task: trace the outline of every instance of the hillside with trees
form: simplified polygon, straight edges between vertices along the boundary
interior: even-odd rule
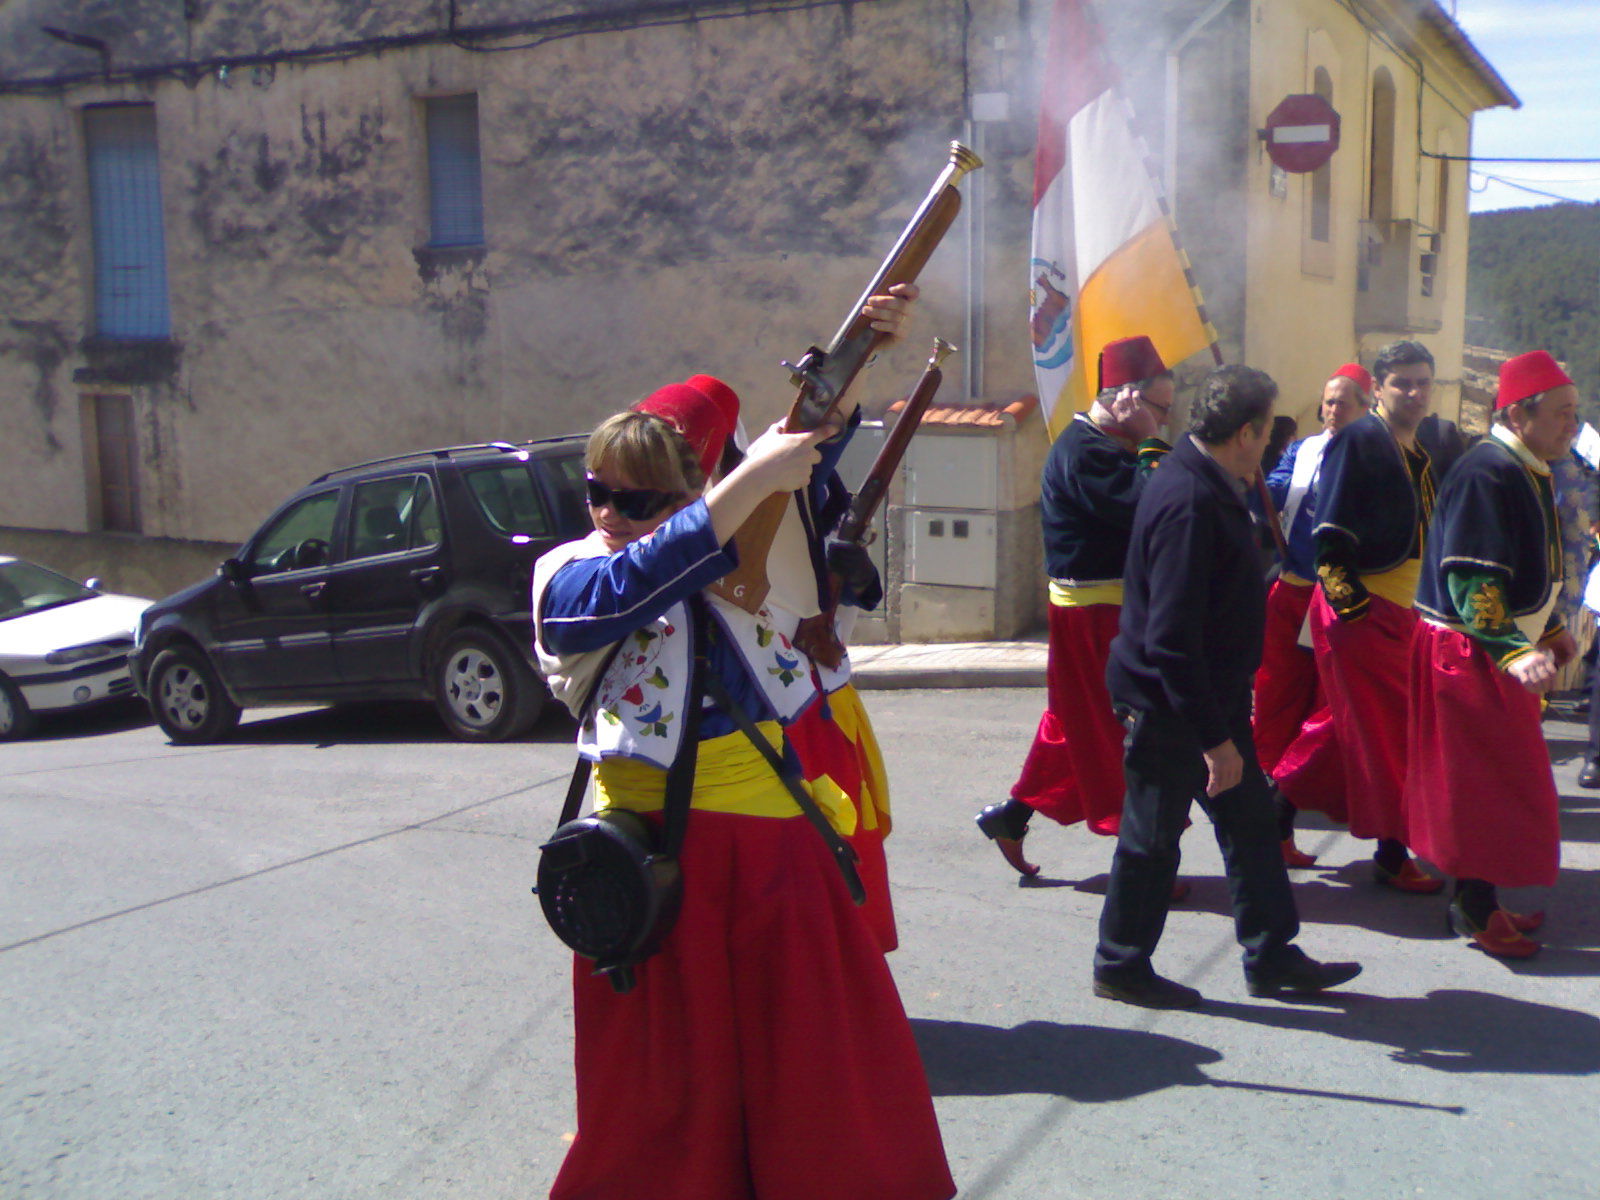
[[[1600,204],[1561,203],[1547,206],[1475,214],[1471,217],[1469,268],[1467,284],[1467,342],[1518,353],[1542,347],[1566,363],[1581,392],[1582,412],[1593,422],[1600,418]]]

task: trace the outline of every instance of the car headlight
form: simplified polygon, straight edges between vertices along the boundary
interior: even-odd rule
[[[45,661],[53,665],[65,665],[100,658],[110,657],[120,652],[126,654],[132,645],[132,640],[124,638],[87,644],[50,651],[45,656]]]

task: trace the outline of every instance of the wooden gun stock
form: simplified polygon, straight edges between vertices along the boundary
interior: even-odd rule
[[[788,432],[810,431],[824,424],[840,405],[847,389],[887,335],[873,329],[862,309],[870,296],[883,294],[897,284],[914,282],[958,215],[962,199],[955,186],[964,175],[983,166],[977,155],[956,141],[951,143],[947,164],[825,350],[812,345],[796,364],[785,363],[799,392],[783,425]],[[752,614],[760,609],[768,594],[767,557],[790,500],[790,493],[778,493],[764,501],[737,531],[735,540],[740,566],[709,589]]]
[[[871,467],[829,544],[844,543],[858,547],[866,545],[868,527],[887,493],[888,486],[942,381],[942,363],[956,348],[936,337],[931,355],[923,373]],[[830,601],[821,613],[801,620],[793,643],[814,660],[830,668],[837,668],[845,651],[834,630],[834,619],[842,584],[837,574],[830,572]]]

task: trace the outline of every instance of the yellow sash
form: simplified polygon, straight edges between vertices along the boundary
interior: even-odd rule
[[[1420,579],[1421,558],[1410,558],[1397,567],[1389,571],[1361,576],[1362,582],[1369,591],[1405,608],[1414,608],[1417,590]]]
[[[1052,579],[1049,582],[1049,600],[1052,605],[1063,607],[1079,607],[1102,604],[1122,605],[1124,596],[1124,588],[1121,580],[1104,583],[1087,585],[1075,585]]]
[[[691,807],[706,811],[753,816],[787,818],[801,815],[801,810],[771,767],[741,731],[700,742]],[[658,812],[663,808],[666,771],[647,762],[623,757],[606,757],[595,768],[597,810],[616,808],[642,813]],[[855,805],[827,778],[805,785],[835,830],[846,837],[856,831]],[[776,721],[763,721],[757,726],[775,750],[781,747],[780,727]]]

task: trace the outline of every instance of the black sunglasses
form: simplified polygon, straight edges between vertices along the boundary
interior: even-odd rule
[[[586,500],[590,508],[610,507],[615,512],[628,520],[641,521],[655,516],[675,498],[672,494],[653,489],[611,488],[595,479],[592,475],[586,475]]]

